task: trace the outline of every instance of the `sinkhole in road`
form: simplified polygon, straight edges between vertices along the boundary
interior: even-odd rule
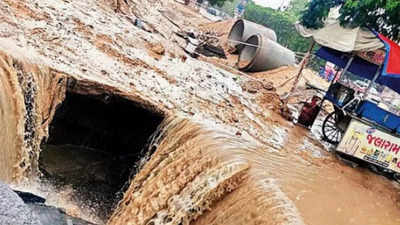
[[[58,186],[70,185],[73,189],[75,197],[84,202],[86,206],[93,208],[99,218],[106,221],[112,209],[122,196],[123,190],[136,171],[140,160],[146,153],[148,140],[156,130],[164,118],[163,115],[145,109],[138,104],[118,96],[100,95],[84,95],[67,92],[66,99],[59,107],[49,128],[49,138],[42,143],[39,161],[39,168],[45,179],[54,183]]]

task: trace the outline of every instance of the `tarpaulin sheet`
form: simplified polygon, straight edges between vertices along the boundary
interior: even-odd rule
[[[374,33],[367,29],[359,27],[355,28],[346,28],[341,26],[338,20],[339,14],[339,8],[335,8],[330,11],[329,15],[325,21],[324,27],[320,29],[308,29],[300,24],[296,24],[296,28],[300,35],[304,37],[312,37],[319,45],[327,47],[338,50],[342,52],[365,51],[373,51],[384,47],[383,43],[378,39]]]
[[[376,73],[378,69],[378,66],[374,64],[368,62],[356,56],[355,57],[351,65],[348,70],[352,73],[364,78],[371,80],[372,80]],[[322,47],[317,51],[316,55],[325,60],[329,61],[342,68],[346,68],[345,67],[350,59],[350,54],[346,54],[342,52],[332,49],[326,47]]]
[[[392,74],[384,75],[383,70],[388,69],[392,72],[399,70],[399,64],[395,64],[398,54],[393,54],[394,61],[391,63],[386,63],[390,61],[390,55],[391,54],[387,55],[381,74],[376,82],[379,84],[385,85],[400,94],[400,74]],[[348,70],[354,74],[367,79],[372,80],[374,77],[379,67],[376,65],[368,62],[356,56]],[[331,62],[340,67],[344,68],[347,64],[350,59],[350,55],[336,50],[325,47],[323,47],[317,51],[316,55],[323,59]]]
[[[382,72],[382,76],[391,77],[395,78],[400,79],[400,46],[391,40],[381,34],[376,33],[377,37],[384,43],[385,47],[387,53],[385,58],[383,71]]]

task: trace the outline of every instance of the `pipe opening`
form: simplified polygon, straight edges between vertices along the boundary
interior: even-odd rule
[[[256,56],[259,49],[260,40],[258,36],[259,35],[254,35],[247,40],[246,43],[251,44],[245,46],[240,53],[239,58],[239,69],[244,71],[248,69]]]
[[[240,45],[239,41],[240,43],[242,40],[243,35],[244,31],[244,21],[242,20],[237,20],[231,29],[231,30],[228,37],[229,40],[233,40],[229,42],[229,45],[232,47],[236,48]]]
[[[65,101],[57,110],[49,129],[49,139],[40,146],[42,150],[39,161],[39,167],[45,178],[59,187],[67,185],[73,188],[75,197],[87,207],[91,207],[98,217],[104,221],[108,219],[115,204],[120,200],[123,186],[129,181],[134,172],[135,167],[143,156],[147,141],[156,130],[164,118],[159,114],[146,110],[123,98],[115,96],[104,96],[82,95],[68,92]]]

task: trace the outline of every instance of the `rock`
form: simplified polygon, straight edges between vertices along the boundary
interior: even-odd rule
[[[45,225],[40,222],[38,217],[23,201],[15,192],[4,183],[0,182],[0,224],[3,225]]]
[[[235,123],[238,123],[239,121],[238,117],[233,113],[231,115],[231,121]]]
[[[279,96],[276,92],[272,91],[267,91],[263,90],[258,94],[257,99],[258,104],[264,108],[266,108],[274,111],[279,113],[281,109],[282,102]]]
[[[56,177],[57,179],[67,183],[77,185],[75,186],[80,186],[84,183],[89,183],[106,182],[108,177],[109,177],[107,160],[104,160],[104,153],[95,150],[73,145],[43,145],[40,160],[40,168],[43,173],[51,177]]]
[[[25,192],[14,190],[14,192],[18,194],[18,195],[24,202],[24,203],[28,204],[37,203],[45,203],[46,199],[45,199],[42,197],[35,195],[31,193]]]
[[[163,55],[165,55],[166,50],[165,50],[164,46],[160,43],[148,43],[146,47],[147,47],[148,51],[148,54],[154,58],[154,59],[159,60],[161,59]]]
[[[272,82],[263,80],[263,88],[269,91],[274,91],[275,93],[276,89],[274,86],[274,83]]]
[[[176,58],[176,54],[172,52],[169,52],[170,59],[171,58]]]
[[[186,62],[187,58],[187,56],[183,55],[181,55],[180,58],[182,62]]]
[[[154,43],[156,44],[151,44],[151,51],[159,55],[163,55],[165,54],[165,50],[164,46],[160,43]]]
[[[18,194],[5,184],[0,181],[0,224],[3,225],[65,225],[69,224],[78,225],[95,225],[91,223],[77,218],[75,218],[70,216],[60,209],[52,206],[48,206],[43,204],[26,204],[18,195]],[[24,194],[24,196],[36,196],[31,193],[19,192]]]
[[[289,108],[285,105],[281,108],[281,113],[282,117],[283,117],[289,121],[293,121],[294,119],[294,115],[293,117],[292,113]]]
[[[241,86],[243,90],[253,94],[257,93],[257,92],[263,88],[263,86],[262,82],[258,81],[248,81],[244,83]]]
[[[41,204],[31,204],[27,206],[38,216],[38,217],[41,223],[41,225],[67,225],[71,224],[76,225],[93,225],[95,224],[76,218],[72,217],[68,215],[62,210],[58,208]]]

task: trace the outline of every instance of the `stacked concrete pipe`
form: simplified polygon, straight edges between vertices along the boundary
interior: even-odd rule
[[[228,37],[230,45],[236,49],[235,53],[239,53],[239,57],[238,61],[240,70],[248,72],[257,72],[274,69],[283,66],[295,64],[295,53],[277,43],[277,38],[276,34],[273,30],[263,26],[243,19],[240,19],[236,21],[232,27]]]
[[[271,40],[260,34],[255,34],[250,37],[246,42],[247,43],[244,47],[240,52],[238,61],[239,69],[243,71],[250,72],[257,72],[269,70],[284,66],[295,65],[295,54],[290,50],[280,45],[276,42]]]
[[[228,38],[232,47],[235,47],[239,53],[244,46],[241,42],[245,42],[253,35],[258,33],[275,42],[277,41],[277,37],[275,31],[266,27],[246,20],[240,19],[235,22],[230,31]]]

